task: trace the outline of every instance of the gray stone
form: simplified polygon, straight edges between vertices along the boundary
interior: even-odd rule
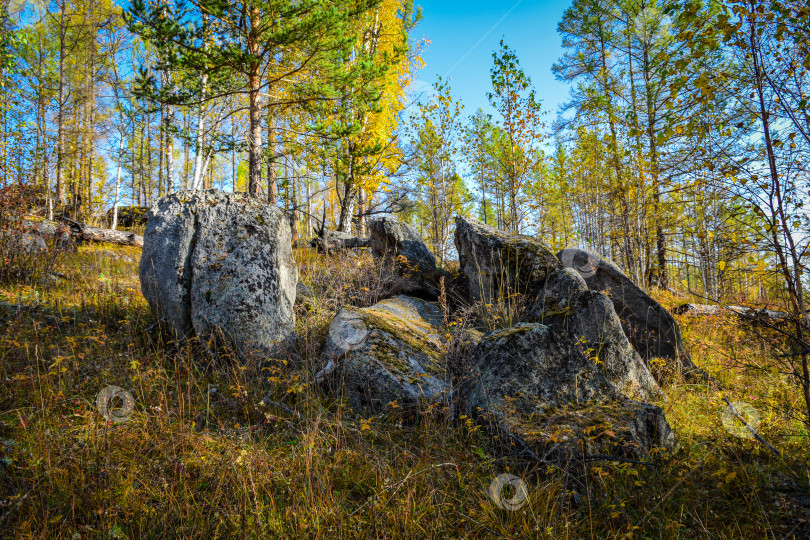
[[[576,344],[582,353],[626,396],[645,400],[661,397],[663,393],[643,360],[627,339],[612,303],[606,295],[594,291],[566,289],[559,281],[577,283],[568,273],[563,281],[558,274],[566,271],[559,271],[547,280],[552,288],[546,289],[535,305],[529,319],[550,327],[559,340]],[[553,288],[562,295],[555,297],[549,294]],[[538,307],[543,300],[545,310]]]
[[[6,231],[0,231],[0,238],[4,243],[7,249],[21,255],[37,255],[45,253],[48,249],[48,245],[45,239],[50,237],[40,234],[38,224],[23,220],[23,221],[11,218],[11,222]]]
[[[438,402],[447,391],[448,387],[442,355],[442,315],[438,305],[415,298],[396,296],[366,308],[344,307],[332,321],[323,356],[324,366],[314,379],[320,383],[329,382],[336,391],[343,394],[354,408],[367,414],[383,412],[394,402],[404,410],[415,409],[424,404]]]
[[[672,448],[675,444],[675,438],[660,408],[628,399],[581,353],[576,344],[558,339],[552,330],[543,324],[524,323],[485,335],[473,354],[473,369],[466,383],[461,386],[461,402],[468,413],[487,422],[504,442],[530,451],[539,457],[581,455],[584,446],[589,453],[634,456],[642,456],[654,447]]]
[[[553,312],[567,309],[582,293],[588,290],[587,284],[577,272],[569,268],[565,268],[551,273],[538,292],[537,298],[530,309],[533,318],[538,319],[545,312]]]
[[[382,294],[386,296],[403,295],[417,296],[437,300],[441,293],[441,279],[444,275],[447,285],[451,276],[446,272],[437,268],[435,257],[425,244],[417,231],[411,226],[392,217],[384,217],[372,221],[369,226],[371,250],[374,257],[381,262],[381,275],[385,284]]]
[[[383,217],[371,221],[369,228],[372,254],[377,258],[392,259],[404,257],[408,266],[422,273],[428,273],[436,271],[436,260],[434,255],[428,248],[417,231],[409,225],[393,217]]]
[[[491,304],[499,298],[518,293],[533,297],[548,275],[563,266],[550,249],[537,239],[527,236],[507,233],[473,220],[456,216],[455,244],[459,255],[460,266],[467,279],[470,294],[473,300]]]
[[[247,196],[210,190],[199,192],[179,192],[163,198],[150,211],[144,238],[144,248],[140,264],[141,289],[153,312],[168,320],[179,338],[200,337],[223,334],[242,353],[274,354],[282,343],[293,337],[295,297],[298,271],[291,251],[290,230],[286,217],[278,208]]]
[[[683,343],[677,322],[669,312],[632,282],[613,262],[581,249],[570,248],[557,253],[560,260],[564,259],[575,268],[588,268],[583,277],[590,290],[604,292],[609,296],[620,319],[627,338],[643,359],[661,358],[673,361],[678,371],[688,376],[706,380],[707,375],[695,365]]]
[[[47,220],[43,220],[36,222],[25,222],[31,232],[37,234],[48,242],[52,242],[57,249],[62,251],[75,252],[76,248],[75,240],[71,236],[68,228],[61,226],[55,222]]]
[[[48,248],[46,242],[40,235],[28,232],[20,234],[20,245],[23,252],[29,255],[38,255],[47,252]]]

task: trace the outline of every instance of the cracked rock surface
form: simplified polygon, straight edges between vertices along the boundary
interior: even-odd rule
[[[611,261],[580,248],[570,248],[557,253],[561,260],[565,254],[573,267],[588,268],[584,280],[589,290],[607,293],[612,302],[627,337],[632,345],[643,359],[662,358],[674,364],[680,372],[698,379],[706,379],[706,374],[694,364],[682,340],[679,327],[673,316],[662,306],[641,289]]]
[[[534,323],[521,324],[485,335],[473,354],[473,369],[462,389],[461,401],[469,414],[487,422],[505,445],[515,444],[534,455],[564,459],[585,451],[591,454],[603,453],[638,457],[646,455],[652,447],[674,448],[678,444],[661,408],[629,399],[581,352],[575,343],[558,339],[554,331],[545,325]]]
[[[499,297],[505,297],[517,293],[526,295],[532,299],[536,296],[538,288],[552,272],[562,268],[562,264],[547,246],[533,237],[509,233],[465,217],[456,216],[455,242],[461,270],[466,275],[471,299],[487,304],[492,303]]]
[[[396,407],[413,408],[423,403],[435,403],[448,389],[442,353],[442,314],[437,304],[405,295],[387,299],[367,308],[344,307],[332,321],[323,357],[325,367],[315,376],[318,382],[329,380],[334,388],[339,389],[355,409],[373,414],[383,411],[396,401]]]
[[[179,340],[197,336],[204,338],[221,333],[242,353],[272,354],[294,335],[294,306],[298,273],[292,254],[289,224],[280,209],[244,195],[209,190],[194,192],[177,192],[161,199],[150,210],[144,237],[144,247],[139,270],[142,291],[151,308],[158,316],[166,318]]]

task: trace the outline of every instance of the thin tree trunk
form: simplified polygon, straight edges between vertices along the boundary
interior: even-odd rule
[[[305,176],[306,190],[306,202],[307,206],[306,221],[306,225],[305,234],[309,236],[312,232],[312,203],[311,184],[309,176]]]
[[[118,211],[120,192],[120,184],[122,168],[124,141],[124,133],[123,128],[124,124],[123,115],[119,115],[119,120],[121,123],[121,127],[119,147],[119,154],[114,191],[114,196],[113,215],[111,227],[112,230],[116,230],[118,218]]]
[[[766,108],[763,87],[763,78],[759,62],[760,51],[756,44],[757,34],[755,20],[757,4],[751,0],[749,18],[749,35],[756,86],[765,141],[772,186],[776,199],[776,209],[771,211],[773,221],[779,221],[779,228],[772,222],[770,229],[775,250],[780,263],[779,267],[787,285],[794,315],[796,338],[800,351],[799,355],[802,369],[801,386],[806,408],[806,425],[810,426],[810,365],[807,348],[804,344],[806,330],[810,322],[806,307],[801,276],[801,262],[790,229],[782,196],[781,180],[778,173],[773,142],[770,130],[769,114]],[[780,227],[786,238],[792,265],[792,271],[777,232]]]
[[[63,167],[64,163],[64,108],[65,72],[64,65],[65,61],[66,37],[65,14],[67,6],[67,0],[63,0],[60,8],[59,47],[59,72],[58,95],[57,128],[56,193],[56,199],[60,205],[64,205]]]
[[[249,78],[249,111],[250,129],[249,152],[248,191],[251,196],[258,197],[261,185],[261,156],[262,144],[261,121],[261,103],[260,92],[261,84],[260,63],[256,60],[251,67]],[[250,15],[250,33],[247,44],[251,54],[255,58],[259,52],[259,44],[257,38],[260,23],[259,19],[260,15],[258,8],[253,8]]]
[[[185,136],[183,139],[183,190],[189,190],[189,145]],[[183,115],[184,119],[184,128],[185,132],[188,132],[190,128],[190,123],[189,112],[187,109]]]
[[[343,181],[344,193],[341,201],[339,221],[337,230],[341,232],[351,232],[351,224],[358,191],[353,175],[353,163],[350,158],[348,171]],[[349,155],[352,155],[350,150]]]
[[[158,160],[158,197],[162,196],[164,188],[163,180],[164,178],[164,165],[165,143],[165,110],[163,105],[161,103],[159,113],[159,128],[158,133],[159,137]]]
[[[152,151],[151,128],[151,118],[147,115],[146,131],[147,129],[146,144],[147,157],[146,161],[147,181],[146,187],[147,191],[147,195],[146,199],[147,205],[151,205],[153,197],[153,180],[152,176],[153,172],[152,163]]]
[[[294,163],[290,164],[291,157],[285,160],[285,173],[287,177],[287,182],[289,193],[289,217],[291,229],[291,237],[294,242],[299,236],[298,228],[297,195],[297,184]]]
[[[268,203],[273,205],[277,204],[277,197],[278,189],[277,184],[276,161],[276,149],[275,126],[275,122],[272,109],[268,109],[267,121],[268,143],[268,161],[267,166],[268,188]]]
[[[366,238],[366,224],[367,220],[366,215],[366,205],[367,203],[365,190],[362,186],[357,190],[358,194],[358,200],[357,198],[358,206],[358,237],[362,238]]]
[[[231,144],[232,142],[231,154],[232,190],[234,193],[238,191],[237,186],[237,175],[236,152],[236,145],[235,143],[236,135],[235,116],[231,116]]]

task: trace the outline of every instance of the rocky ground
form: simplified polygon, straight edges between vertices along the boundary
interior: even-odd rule
[[[0,529],[26,536],[176,536],[437,537],[803,537],[807,531],[806,431],[788,412],[799,396],[779,374],[740,370],[730,357],[765,363],[767,356],[736,317],[674,316],[660,302],[635,287],[611,262],[577,249],[555,252],[534,238],[510,235],[465,218],[457,218],[458,267],[441,268],[413,230],[392,218],[371,222],[369,240],[333,236],[293,249],[281,213],[230,194],[207,193],[166,199],[152,211],[144,236],[144,248],[82,246],[55,268],[55,281],[3,286],[2,390]],[[781,458],[744,433],[721,399],[724,395],[754,407],[757,430],[781,452]],[[119,401],[99,409],[99,396]]]

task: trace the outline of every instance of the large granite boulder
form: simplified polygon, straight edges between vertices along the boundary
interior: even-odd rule
[[[560,262],[549,248],[537,239],[527,236],[507,233],[473,220],[456,216],[455,244],[459,255],[460,266],[467,279],[470,295],[473,300],[485,303],[492,303],[499,298],[516,293],[533,296],[550,273],[563,267]]]
[[[558,339],[549,327],[534,323],[522,323],[515,326],[485,335],[473,354],[473,369],[462,389],[460,402],[469,414],[484,421],[505,445],[548,459],[581,456],[581,452],[641,457],[654,447],[671,448],[677,443],[661,408],[631,400],[622,394],[595,365],[582,354],[576,344]]]
[[[392,217],[385,217],[372,220],[369,226],[371,252],[380,263],[385,285],[384,295],[408,295],[437,300],[441,293],[441,279],[443,275],[449,283],[449,274],[437,268],[435,256],[426,245],[417,231],[411,226]]]
[[[331,323],[323,356],[324,366],[315,376],[316,383],[329,383],[338,393],[343,393],[354,408],[367,414],[382,412],[394,404],[405,410],[417,409],[420,404],[433,403],[442,398],[448,389],[442,354],[443,344],[442,313],[436,304],[411,297],[396,296],[366,308],[343,307]]]
[[[644,361],[628,340],[610,299],[605,294],[588,290],[584,280],[579,274],[571,269],[562,269],[550,275],[526,318],[532,322],[539,322],[549,327],[559,340],[577,345],[582,353],[624,394],[630,397],[646,400],[663,396],[662,392]]]
[[[688,376],[703,379],[707,377],[705,373],[695,365],[683,343],[677,322],[669,312],[637,286],[611,261],[582,249],[570,248],[558,252],[558,257],[569,267],[578,269],[590,290],[604,292],[609,296],[620,319],[625,333],[632,345],[644,359],[661,358],[673,361],[678,371]]]
[[[409,267],[424,273],[434,272],[436,268],[436,260],[434,254],[429,250],[417,230],[393,217],[383,217],[371,221],[369,227],[372,253],[375,257],[385,259],[396,259],[403,257]]]
[[[223,335],[243,353],[275,354],[284,343],[294,336],[294,307],[298,270],[291,253],[290,229],[286,217],[278,208],[242,194],[225,193],[211,190],[196,192],[178,192],[163,198],[151,208],[144,237],[144,246],[139,271],[142,291],[152,309],[158,316],[166,318],[179,339],[197,336]]]

